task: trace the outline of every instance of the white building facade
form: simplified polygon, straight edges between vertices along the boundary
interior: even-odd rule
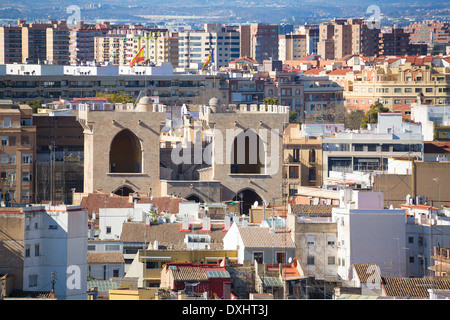
[[[405,211],[401,209],[383,209],[383,192],[362,192],[351,190],[341,190],[340,208],[332,208],[332,220],[337,223],[337,280],[349,280],[353,279],[352,268],[353,263],[374,263],[379,267],[382,276],[406,277],[405,253],[402,249],[406,246],[405,233]]]
[[[79,206],[38,206],[24,208],[25,217],[23,291],[50,291],[54,288],[55,298],[63,300],[82,300],[87,299],[87,257],[88,213]]]

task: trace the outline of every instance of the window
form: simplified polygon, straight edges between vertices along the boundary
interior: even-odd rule
[[[310,167],[309,170],[309,180],[316,180],[316,168],[314,167]]]
[[[111,226],[107,226],[106,228],[106,232],[107,234],[111,234]]]
[[[363,151],[363,146],[365,145],[361,144],[354,144],[354,151]]]
[[[299,167],[297,166],[290,166],[289,169],[289,178],[294,179],[298,179],[299,177]]]
[[[1,136],[1,146],[8,146],[8,136]]]
[[[0,160],[1,164],[7,164],[8,162],[8,154],[1,154],[0,156]]]
[[[307,245],[314,245],[314,236],[310,236],[312,235],[306,237],[306,241]]]
[[[410,256],[409,258],[409,262],[412,263],[414,263],[414,256]]]
[[[336,260],[335,256],[328,256],[328,265],[334,265],[336,264]]]
[[[368,151],[372,152],[376,152],[377,150],[377,145],[375,144],[368,144]]]
[[[113,277],[115,278],[119,277],[119,269],[113,269]]]
[[[315,261],[314,256],[307,256],[307,265],[314,265],[315,263]]]
[[[159,265],[157,261],[147,261],[146,264],[146,269],[155,269],[159,268]]]
[[[105,251],[120,251],[120,245],[105,245]]]
[[[38,275],[29,275],[29,287],[37,287],[38,283]]]
[[[30,154],[23,154],[22,157],[22,164],[32,164],[32,155]]]
[[[39,256],[40,254],[40,245],[39,244],[35,244],[35,256]]]
[[[286,261],[285,256],[286,258],[286,253],[284,252],[277,252],[276,255],[276,259],[277,263],[285,263]]]
[[[26,245],[25,252],[25,257],[30,257],[30,245]]]
[[[414,243],[414,237],[408,237],[408,243]]]
[[[88,245],[87,250],[90,251],[95,251],[96,250],[96,246],[94,245]]]
[[[259,264],[262,264],[263,262],[263,252],[253,252],[253,261],[255,261]]]
[[[14,154],[9,154],[9,164],[16,164],[16,155]]]

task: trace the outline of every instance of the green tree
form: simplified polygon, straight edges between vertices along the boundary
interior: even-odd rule
[[[102,97],[106,98],[109,102],[114,104],[119,103],[134,103],[134,101],[131,96],[122,91],[118,91],[120,92],[106,93],[102,93],[98,92],[96,93],[96,97]]]
[[[381,103],[377,101],[376,102],[372,104],[361,121],[361,125],[363,128],[367,128],[368,124],[374,124],[378,123],[378,113],[383,112],[389,112],[390,110]]]
[[[263,103],[266,105],[279,105],[279,98],[277,97],[267,97],[263,99]]]
[[[289,113],[289,123],[295,123],[299,122],[297,120],[297,116],[298,116],[297,112],[291,111]]]
[[[37,114],[38,108],[41,108],[43,103],[45,103],[41,100],[32,100],[34,101],[30,101],[26,103],[32,108],[32,112]]]

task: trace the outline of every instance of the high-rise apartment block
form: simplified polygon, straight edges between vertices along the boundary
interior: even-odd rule
[[[278,57],[281,61],[292,60],[296,60],[300,59],[304,57],[308,54],[307,49],[307,39],[306,35],[294,34],[288,34],[284,35],[279,35],[279,50]]]
[[[95,55],[95,37],[105,35],[108,30],[106,26],[101,24],[93,26],[85,25],[81,25],[80,28],[72,29],[70,31],[70,39],[69,43],[70,57],[70,64],[75,65],[92,61],[94,61]]]
[[[376,54],[377,46],[376,46],[379,29],[371,28],[365,23],[363,19],[334,19],[329,23],[321,24],[319,28],[319,35],[318,54],[321,55],[322,59],[333,60],[337,60],[347,55],[360,54],[372,56],[372,55]]]
[[[410,33],[410,39],[411,43],[450,43],[450,22],[428,21],[421,22],[415,22],[404,28],[406,33]]]
[[[379,33],[379,40],[378,55],[420,55],[427,54],[427,44],[414,44],[410,43],[410,34],[399,28],[392,28],[390,32],[386,33]]]
[[[220,24],[206,24],[204,30],[196,30],[181,32],[179,34],[179,66],[188,68],[196,65],[200,67],[204,64],[210,52],[214,51],[213,59],[211,64],[213,68],[217,70],[221,67],[228,66],[229,62],[239,58],[240,46],[240,34],[233,28],[224,27]]]
[[[99,37],[95,37],[95,50],[94,57],[95,61],[100,62],[109,62],[115,65],[123,65],[127,64],[127,36],[123,34],[109,34]]]
[[[252,58],[260,63],[265,60],[278,60],[278,25],[273,24],[253,23],[248,25],[239,25],[239,31],[241,36],[240,47],[241,45],[240,52],[241,56],[246,56]]]
[[[19,62],[17,63],[42,63],[45,61],[52,64],[69,64],[69,30],[65,21],[52,21],[48,23],[28,23],[23,20],[19,20],[17,26],[8,26],[0,27],[0,64]]]

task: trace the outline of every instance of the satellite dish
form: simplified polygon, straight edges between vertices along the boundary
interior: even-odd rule
[[[259,201],[255,201],[253,205],[253,208],[257,208],[259,203],[257,202]]]

